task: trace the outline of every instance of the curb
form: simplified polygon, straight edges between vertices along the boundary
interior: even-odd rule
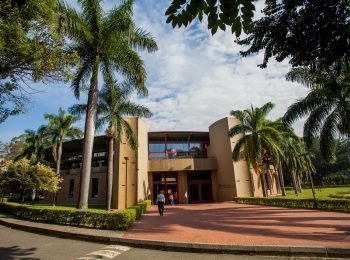
[[[37,227],[13,223],[0,219],[0,224],[15,229],[52,236],[104,243],[113,244],[119,244],[139,248],[143,248],[170,251],[193,252],[207,253],[220,254],[224,253],[228,254],[245,255],[281,256],[296,257],[317,257],[340,258],[350,259],[350,247],[315,247],[293,246],[261,245],[228,245],[199,243],[194,243],[171,241],[150,240],[142,239],[137,239],[118,237],[109,237],[98,235],[91,235],[80,233],[75,233],[50,229],[45,227]]]

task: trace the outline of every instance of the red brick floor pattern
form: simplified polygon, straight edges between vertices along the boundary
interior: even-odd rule
[[[131,238],[188,242],[224,244],[257,245],[280,245],[350,247],[350,214],[337,212],[330,212],[314,210],[297,209],[238,204],[231,202],[219,203],[187,205],[166,206],[165,212],[163,217],[159,216],[155,205],[128,231],[124,235],[124,237]]]

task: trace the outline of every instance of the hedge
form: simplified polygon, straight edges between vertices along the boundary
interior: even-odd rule
[[[246,204],[264,205],[269,206],[279,206],[284,207],[301,208],[316,209],[314,208],[325,210],[339,211],[350,212],[350,201],[344,200],[329,200],[321,199],[317,200],[317,206],[316,208],[313,199],[297,199],[275,198],[260,198],[242,197],[240,198],[235,198],[235,201],[239,203]]]
[[[44,208],[35,208],[15,203],[3,202],[5,203],[0,203],[0,212],[2,212],[14,215],[22,219],[38,222],[84,227],[103,229],[120,230],[126,230],[146,211],[147,207],[151,203],[146,201],[147,202],[142,202],[132,207],[125,210],[121,210],[105,212],[100,210],[85,210]]]
[[[151,205],[151,200],[146,200],[144,201],[139,203],[133,206],[128,208],[128,210],[133,211],[136,215],[136,219],[139,219],[146,211]]]

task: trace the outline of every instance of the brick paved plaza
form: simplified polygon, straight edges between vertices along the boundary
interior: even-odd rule
[[[155,205],[123,236],[129,238],[135,238],[204,243],[262,245],[287,245],[310,246],[325,246],[350,247],[350,214],[337,212],[330,212],[314,210],[284,208],[238,204],[231,202],[221,203],[167,206],[164,216],[160,218]]]

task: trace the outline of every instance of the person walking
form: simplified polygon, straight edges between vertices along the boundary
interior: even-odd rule
[[[174,205],[174,196],[171,192],[169,196],[169,203],[170,205]]]
[[[165,197],[163,193],[163,191],[160,191],[158,195],[157,196],[156,203],[157,203],[160,216],[163,216],[164,211]]]

